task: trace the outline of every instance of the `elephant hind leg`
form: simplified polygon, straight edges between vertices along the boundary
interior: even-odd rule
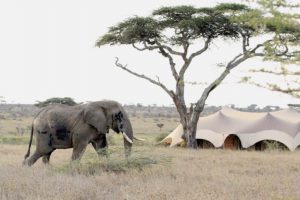
[[[32,166],[39,158],[43,156],[42,154],[36,151],[35,150],[34,154],[24,161],[24,164],[30,166]]]
[[[47,154],[43,156],[43,160],[42,158],[44,164],[49,164],[50,158],[51,155],[54,150],[53,150]]]

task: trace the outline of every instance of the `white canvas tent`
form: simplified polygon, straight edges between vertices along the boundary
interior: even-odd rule
[[[300,113],[290,108],[278,111],[263,113],[259,113],[243,112],[232,109],[228,107],[225,107],[215,113],[205,117],[200,117],[197,128],[196,139],[200,139],[211,142],[216,148],[223,146],[228,136],[234,135],[239,138],[242,148],[248,148],[263,140],[272,140],[277,141],[283,144],[292,151],[296,149],[300,144]],[[182,126],[180,125],[164,139],[161,143],[168,143],[172,147],[183,141],[181,138],[183,131]]]

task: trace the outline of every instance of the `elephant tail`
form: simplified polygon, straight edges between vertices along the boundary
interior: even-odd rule
[[[31,132],[30,139],[28,149],[26,155],[24,157],[25,160],[29,157],[30,153],[31,143],[32,145],[33,133],[33,124],[31,128]]]

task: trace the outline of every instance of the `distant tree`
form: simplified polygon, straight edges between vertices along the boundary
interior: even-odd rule
[[[7,102],[5,99],[5,97],[1,96],[0,97],[0,104],[6,104]]]
[[[64,104],[69,105],[71,106],[79,104],[75,102],[72,98],[68,97],[61,98],[59,97],[52,97],[54,98],[50,98],[44,101],[39,101],[35,104],[34,105],[38,107],[43,107],[47,106],[51,104]]]
[[[144,106],[140,103],[136,103],[138,104],[136,105],[138,108],[142,108]]]
[[[156,124],[157,126],[160,130],[161,132],[161,128],[165,125],[163,123],[160,123]]]
[[[197,124],[201,113],[204,108],[205,102],[209,95],[227,76],[231,71],[242,63],[251,58],[258,57],[268,60],[280,61],[296,59],[299,55],[299,51],[295,50],[295,46],[299,48],[300,28],[299,22],[285,15],[276,9],[272,12],[249,7],[242,4],[229,3],[225,4],[220,4],[214,7],[197,8],[189,6],[163,7],[153,11],[152,15],[145,17],[136,16],[125,20],[114,26],[110,27],[109,31],[98,39],[96,46],[100,47],[104,45],[130,45],[138,51],[156,51],[168,60],[170,69],[175,81],[175,90],[167,88],[160,80],[149,77],[143,74],[132,71],[127,66],[120,63],[117,57],[115,65],[120,68],[135,76],[146,80],[159,87],[167,93],[173,101],[179,114],[184,133],[183,138],[187,143],[187,147],[197,148],[196,135]],[[234,57],[221,67],[225,69],[214,81],[210,83],[202,93],[197,101],[189,107],[186,105],[185,96],[185,76],[188,69],[194,58],[198,57],[208,50],[211,44],[218,39],[230,40],[241,45],[241,52]],[[175,61],[175,56],[183,61],[180,66]],[[252,39],[260,37],[260,41]],[[198,61],[201,68],[201,60]],[[192,52],[196,48],[198,49]]]
[[[247,107],[247,111],[254,112],[257,110],[257,105],[256,104],[252,104]]]

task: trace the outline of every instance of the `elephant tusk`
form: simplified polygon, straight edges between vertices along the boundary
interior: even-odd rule
[[[133,139],[140,141],[145,141],[145,139],[138,138],[134,136],[133,135]]]
[[[127,134],[123,132],[124,133],[122,133],[124,138],[130,143],[132,144],[133,142],[127,135]]]

